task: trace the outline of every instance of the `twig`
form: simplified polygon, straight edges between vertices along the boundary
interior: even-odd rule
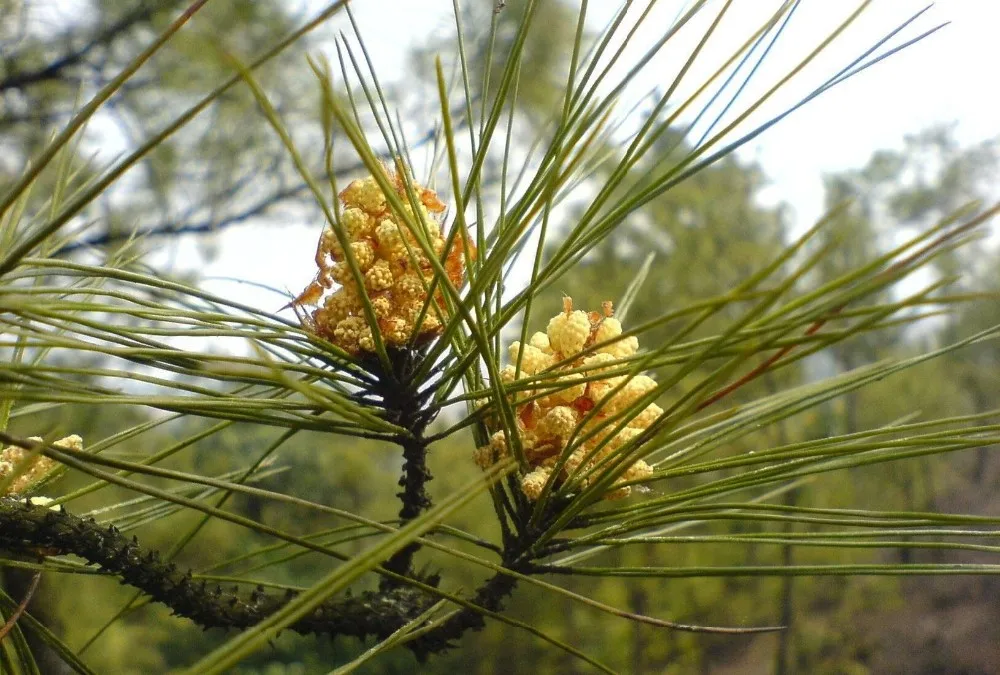
[[[247,629],[262,621],[299,594],[291,589],[283,593],[268,593],[261,585],[248,592],[236,585],[228,589],[196,580],[191,571],[182,572],[172,563],[163,561],[157,552],[142,548],[135,537],[129,539],[113,526],[104,527],[91,518],[83,519],[68,512],[9,498],[0,498],[0,546],[15,552],[36,554],[39,548],[52,555],[72,553],[98,566],[172,610],[173,614],[190,619],[204,628]],[[288,628],[298,633],[385,639],[440,601],[440,597],[414,585],[400,583],[392,587],[329,600]],[[450,649],[465,630],[478,630],[485,624],[479,610],[496,611],[514,587],[516,579],[499,572],[478,590],[473,603],[455,599],[463,608],[451,619],[406,646],[420,659]]]
[[[41,577],[41,570],[34,574],[24,597],[17,607],[0,630],[0,640],[3,640],[14,626],[25,611],[37,588]]]
[[[166,0],[159,3],[142,2],[132,12],[128,13],[94,37],[84,46],[59,58],[43,67],[35,70],[21,73],[14,73],[0,80],[0,92],[12,89],[22,89],[30,85],[65,78],[63,71],[82,62],[91,51],[100,46],[107,46],[138,24],[149,21],[156,12],[181,4],[181,0]]]
[[[895,275],[929,253],[961,234],[967,232],[1000,212],[1000,203],[987,210],[963,225],[940,235],[907,257],[894,263],[873,278],[878,279]],[[778,361],[795,349],[797,345],[789,345],[784,347],[749,372],[734,382],[724,387],[699,404],[695,410],[699,411],[715,403],[766,372]],[[831,310],[829,314],[815,321],[804,333],[805,337],[812,336],[831,320],[836,318],[849,304],[845,302]]]

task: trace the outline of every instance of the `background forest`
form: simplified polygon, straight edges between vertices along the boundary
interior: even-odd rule
[[[1000,577],[994,575],[742,575],[665,578],[573,577],[559,579],[563,587],[630,612],[696,625],[786,626],[783,631],[740,636],[673,631],[602,614],[565,597],[520,587],[507,604],[508,614],[582,650],[621,673],[1000,673]],[[277,232],[312,243],[322,228],[310,191],[248,85],[230,89],[186,129],[163,142],[76,217],[77,234],[58,240],[45,255],[94,265],[126,258],[268,311],[275,311],[309,279],[311,251],[283,278],[287,252],[265,250]],[[662,531],[672,541],[615,548],[602,556],[601,565],[634,568],[668,564],[686,568],[860,564],[996,564],[1000,542],[991,530],[1000,516],[1000,466],[995,445],[984,443],[809,475],[775,489],[770,502],[824,519],[824,510],[867,506],[885,512],[981,515],[981,536],[961,547],[943,531],[940,547],[906,533],[838,544],[810,539],[811,525],[800,519],[681,521]],[[581,308],[628,296],[628,325],[654,321],[666,311],[725,295],[785,251],[805,230],[785,200],[763,199],[768,175],[743,154],[728,154],[646,203],[621,231],[603,239],[536,297],[528,331],[541,330],[568,293]],[[388,522],[396,518],[400,455],[384,442],[304,431],[286,439],[281,428],[183,415],[175,419],[147,406],[35,401],[11,395],[0,399],[0,428],[16,436],[80,434],[90,446],[114,438],[112,457],[136,462],[160,447],[176,449],[163,467],[209,476],[236,476],[267,448],[281,444],[252,484]],[[189,4],[175,0],[74,4],[0,0],[0,186],[4,191],[92,93],[110,81]],[[920,130],[902,123],[862,166],[823,176],[824,200],[832,221],[803,248],[818,261],[799,281],[804,289],[821,288],[851,270],[875,264],[892,248],[970,203],[995,201],[1000,147],[992,140],[963,145],[949,122]],[[317,12],[313,4],[215,1],[207,6],[109,99],[65,162],[81,185],[101,175],[96,149],[132,151],[234,71],[225,53],[248,62]],[[994,338],[969,344],[734,438],[724,448],[725,457],[897,425],[951,417],[995,423],[1000,401],[1000,348]],[[914,302],[875,332],[862,332],[742,386],[726,402],[734,407],[886,360],[915,357],[1000,324],[1000,250],[992,233],[972,245],[945,251],[925,268],[916,286],[932,285],[955,303]],[[220,630],[206,631],[104,575],[45,573],[28,609],[98,673],[158,673],[188,666],[232,636]],[[204,517],[111,484],[74,498],[70,510],[110,518],[150,549],[178,552],[177,564],[223,580],[260,571],[267,583],[305,588],[328,571],[329,558],[211,519],[189,540],[178,540]],[[522,52],[530,76],[520,80],[509,145],[525,154],[552,129],[577,33],[577,3],[542,2]],[[457,648],[421,664],[406,650],[391,650],[357,669],[366,673],[510,673],[511,656],[535,673],[591,672],[583,662],[518,628],[488,619],[484,630],[465,634]],[[322,148],[323,107],[305,55],[335,55],[352,24],[339,14],[253,74],[302,148]],[[457,56],[430,36],[409,47],[407,72],[378,74],[413,157],[445,157],[437,120],[437,55],[453,84],[462,78]],[[482,87],[489,59],[501,70],[526,3],[462,3],[473,104],[491,97],[500,77]],[[272,674],[329,672],[365,650],[359,640],[283,634],[230,672]],[[258,497],[191,485],[183,493],[281,530],[306,536],[339,526],[337,519]],[[470,457],[476,443],[468,430],[438,440],[429,456],[432,494],[438,501],[482,473]],[[698,145],[685,120],[671,125],[639,159],[618,191],[634,193]],[[484,540],[497,536],[493,502],[482,494],[447,522]],[[612,137],[595,137],[588,180],[596,184],[613,175],[626,147]],[[485,573],[436,551],[423,551],[420,565],[444,571],[453,584],[473,588]],[[54,206],[67,177],[53,170],[37,176],[26,211]],[[34,569],[13,555],[2,567],[3,589],[16,602],[28,592]],[[346,140],[338,137],[332,152],[340,186],[367,173]],[[24,630],[44,673],[71,672],[37,635]],[[706,339],[725,330],[740,314],[723,309],[685,339]],[[569,227],[553,224],[541,252],[545,261],[556,259]],[[93,485],[89,476],[69,472],[48,495],[65,495]],[[221,354],[241,349],[225,339],[191,335],[194,348]],[[99,351],[81,353],[71,367],[122,368]],[[554,211],[555,224],[581,219],[586,205],[569,199]],[[644,346],[668,342],[676,326],[663,323],[640,336]],[[492,159],[483,165],[482,184],[499,188],[506,169]],[[915,289],[885,288],[873,302],[893,303]],[[635,119],[655,117],[656,93],[636,106]],[[447,409],[430,431],[449,428],[463,413]],[[465,138],[470,122],[457,102],[455,136]],[[670,491],[697,486],[701,476],[672,478]],[[336,95],[362,100],[375,94],[357,86]],[[519,339],[517,321],[504,328],[504,341]],[[435,188],[444,195],[452,189],[442,169]],[[716,368],[707,364],[685,376],[694,381]],[[366,539],[344,542],[346,552],[362,551]],[[6,339],[0,350],[3,362],[17,349]],[[509,274],[530,274],[530,256]],[[321,152],[306,158],[324,175]],[[378,26],[358,26],[367,40]],[[373,119],[358,121],[377,136]],[[0,379],[13,393],[16,377]]]

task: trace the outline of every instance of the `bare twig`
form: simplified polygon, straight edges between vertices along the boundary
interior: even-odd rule
[[[13,628],[25,611],[33,596],[38,586],[41,576],[41,571],[37,571],[33,576],[24,597],[17,607],[0,630],[0,640],[4,639]]]

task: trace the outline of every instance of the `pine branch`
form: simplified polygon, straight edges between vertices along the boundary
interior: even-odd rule
[[[75,79],[67,76],[66,71],[83,63],[92,52],[99,48],[110,49],[114,42],[127,35],[131,31],[150,21],[156,13],[183,4],[178,0],[162,0],[157,3],[141,2],[131,11],[122,16],[119,20],[98,33],[85,45],[64,55],[37,69],[23,72],[15,72],[0,80],[0,92],[15,89],[23,89],[36,84],[58,80],[63,80],[74,85],[78,84]],[[15,54],[9,60],[16,62],[19,55]]]
[[[204,628],[245,629],[256,625],[297,596],[297,592],[270,593],[260,586],[248,591],[237,586],[227,589],[195,579],[190,571],[182,572],[172,563],[163,561],[158,552],[142,548],[136,538],[129,539],[113,526],[104,527],[91,518],[81,518],[68,512],[9,498],[0,500],[0,547],[16,554],[36,556],[74,554],[101,568],[171,609],[174,614],[191,620]],[[428,610],[440,599],[412,586],[397,584],[391,587],[328,601],[290,627],[295,633],[384,639]],[[420,659],[455,646],[453,642],[468,630],[480,630],[486,623],[475,609],[466,607],[442,625],[407,645]],[[513,590],[517,580],[499,573],[480,588],[475,597],[475,604],[491,611],[499,608],[504,598]],[[438,579],[424,580],[434,584]]]
[[[64,257],[84,249],[97,248],[138,239],[143,240],[177,237],[184,235],[207,235],[216,234],[231,227],[249,223],[287,201],[299,199],[308,195],[310,186],[301,181],[289,186],[283,186],[256,200],[244,208],[220,218],[214,216],[199,220],[191,220],[191,216],[200,211],[213,211],[212,206],[233,198],[233,194],[213,194],[176,221],[160,223],[137,230],[130,229],[110,231],[75,240],[54,251],[52,257]],[[320,175],[327,181],[332,177],[340,181],[365,169],[364,161],[359,160],[339,167],[331,175]],[[408,146],[414,150],[435,142],[438,131],[432,128]],[[376,155],[381,161],[390,162],[394,156],[393,152],[387,151]],[[467,123],[463,118],[456,128],[465,127]]]
[[[424,435],[427,427],[436,417],[437,408],[428,408],[427,403],[432,392],[419,390],[419,383],[413,380],[414,373],[418,371],[425,353],[419,350],[389,348],[389,355],[393,373],[384,373],[376,358],[366,363],[375,376],[372,394],[380,397],[389,421],[410,431],[410,435],[398,438],[396,442],[402,448],[404,461],[398,485],[404,489],[397,494],[402,504],[399,516],[402,524],[409,522],[431,507],[432,502],[425,486],[433,477],[427,465],[427,456],[429,444]],[[420,548],[419,544],[413,543],[399,550],[383,565],[387,570],[405,576],[412,574],[412,558]],[[390,577],[384,577],[381,583],[384,590],[399,584]]]

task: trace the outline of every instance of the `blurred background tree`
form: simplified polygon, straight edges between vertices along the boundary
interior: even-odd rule
[[[107,191],[82,220],[93,222],[65,251],[100,250],[127,242],[142,232],[145,248],[176,247],[181,233],[209,235],[198,239],[201,254],[211,257],[216,243],[210,235],[233,225],[250,222],[281,225],[308,202],[307,189],[246,88],[235,87],[217,100],[183,132],[156,146],[126,180]],[[188,3],[180,0],[51,3],[28,0],[4,0],[0,21],[0,43],[4,44],[0,72],[0,131],[3,135],[4,157],[0,162],[0,177],[6,182],[71,116],[78,102],[89,97],[128,64]],[[247,60],[286,37],[311,14],[308,2],[211,3],[200,13],[198,22],[169,42],[143,69],[142,76],[126,82],[92,122],[78,153],[85,159],[100,147],[103,157],[135,149],[170,123],[179,107],[189,105],[233,73],[226,54]],[[306,76],[287,77],[287,73],[300,70],[305,56],[320,40],[314,33],[295,43],[257,72],[282,114],[305,131],[316,129],[319,112],[315,88]],[[89,164],[88,171],[94,175],[102,167]],[[358,161],[343,162],[345,172]],[[47,192],[39,188],[37,199]]]
[[[998,672],[1000,635],[999,584],[995,577],[920,581],[872,578],[808,577],[779,579],[572,580],[567,586],[631,611],[693,623],[788,624],[781,635],[734,637],[674,633],[588,613],[564,598],[537,603],[530,592],[514,596],[511,612],[570,642],[587,644],[598,658],[625,672],[689,673]],[[767,178],[759,166],[731,155],[648,203],[620,234],[603,242],[539,299],[529,331],[554,312],[565,292],[587,308],[624,295],[650,253],[656,265],[628,306],[628,322],[639,325],[677,307],[722,294],[778,255],[794,235],[784,206],[765,206],[759,196]],[[94,221],[63,254],[83,256],[144,232],[143,247],[194,240],[206,258],[247,223],[280,225],[307,205],[307,191],[246,87],[230,91],[193,128],[161,145],[143,160],[142,169],[85,214],[80,222]],[[92,2],[57,11],[52,3],[0,0],[0,130],[3,140],[0,181],[5,184],[86,96],[111,78],[171,19],[184,2]],[[825,232],[839,244],[804,283],[817,286],[856,266],[871,262],[899,241],[899,231],[927,224],[971,200],[990,200],[999,159],[994,142],[962,147],[946,126],[908,135],[901,149],[875,151],[867,166],[825,177],[827,207],[851,200]],[[93,143],[132,149],[166,123],[177,109],[230,74],[222,50],[247,58],[286,35],[303,16],[304,5],[214,2],[199,19],[198,27],[174,41],[112,99],[78,153],[84,158]],[[731,454],[896,423],[917,410],[920,419],[993,411],[1000,399],[1000,352],[995,341],[983,341],[740,439],[728,450]],[[99,636],[84,656],[95,672],[161,672],[183,665],[221,639],[152,605],[141,606],[105,632],[99,628],[135,596],[105,579],[47,578],[31,611],[52,620],[72,646]],[[939,456],[906,464],[833,472],[783,496],[801,506],[829,507],[871,503],[879,508],[1000,514],[1000,466],[987,447],[976,452]],[[316,453],[323,437],[303,432],[281,447],[280,471],[262,483],[273,489],[385,518],[394,516],[393,485],[400,459],[369,441],[344,441],[341,453]],[[740,390],[734,400],[745,400],[893,356],[908,355],[1000,322],[994,302],[969,305],[918,330],[901,326],[856,338]],[[531,70],[520,77],[518,142],[529,148],[557,115],[576,23],[572,6],[547,1],[524,50]],[[505,673],[497,655],[515,654],[536,673],[575,673],[576,662],[507,626],[493,624],[465,640],[464,648],[421,666],[423,672]],[[313,82],[304,76],[303,55],[325,39],[319,32],[257,74],[287,122],[307,136],[320,118]],[[525,2],[517,0],[498,13],[491,2],[466,3],[464,25],[482,28],[467,35],[473,103],[490,98],[478,90],[487,60],[503,61]],[[286,635],[236,672],[265,674],[323,672],[359,649],[355,643]],[[176,458],[174,467],[213,474],[231,467],[220,457],[243,453],[252,458],[279,435],[234,423]],[[679,565],[808,564],[807,554],[777,542],[735,547],[676,543],[671,550]],[[939,259],[935,274],[963,276],[947,287],[954,293],[1000,292],[1000,257],[991,241],[979,248]],[[183,564],[197,565],[251,548],[242,530],[213,523],[183,552]],[[479,471],[468,459],[468,438],[435,449],[433,491],[444,494]],[[433,43],[414,53],[414,77],[384,83],[409,101],[415,119],[434,89]],[[91,439],[112,436],[122,422],[100,407],[78,406],[50,421]],[[685,129],[673,128],[659,138],[635,175],[654,174],[692,146]],[[240,497],[239,510],[262,522],[315,532],[319,523],[295,523],[302,513]],[[301,553],[274,581],[304,585],[322,573],[322,559]],[[143,530],[152,548],[170,549],[179,523],[192,524],[197,516],[178,515]],[[202,432],[206,423],[184,421],[153,430],[141,443],[155,446]],[[462,527],[485,536],[493,528],[488,500],[461,514]],[[610,553],[608,563],[640,567],[651,562],[652,548],[639,546]],[[364,672],[412,672],[416,662],[402,652]],[[899,559],[947,561],[950,552],[900,547]],[[596,176],[608,176],[623,150],[609,142]],[[711,531],[734,536],[761,532],[760,527],[722,522]],[[722,312],[686,340],[715,334],[727,318]],[[667,340],[676,326],[667,323],[643,339]],[[865,553],[841,548],[843,561],[862,560]],[[502,23],[495,44],[485,40],[493,21]],[[195,273],[190,261],[178,261],[179,270]],[[557,232],[546,250],[550,256],[560,240]],[[322,174],[321,155],[308,157]],[[499,181],[496,165],[485,176]],[[934,312],[932,303],[911,311]]]

